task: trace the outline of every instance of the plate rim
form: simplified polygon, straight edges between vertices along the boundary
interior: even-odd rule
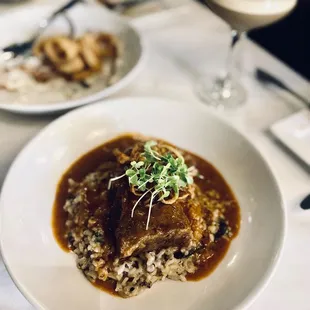
[[[7,111],[13,113],[29,115],[39,115],[55,113],[63,111],[67,111],[74,108],[79,107],[105,99],[116,93],[127,86],[131,83],[141,70],[147,59],[147,43],[145,38],[141,34],[133,22],[109,10],[104,7],[89,1],[86,5],[92,8],[98,7],[110,15],[119,20],[130,29],[134,32],[139,40],[141,51],[137,63],[127,72],[128,73],[115,83],[103,89],[92,94],[71,100],[66,100],[45,104],[20,104],[0,103],[0,110]],[[1,14],[0,17],[7,18],[14,14],[24,14],[33,8],[47,15],[52,11],[55,10],[55,5],[45,4],[39,5],[32,4],[11,9]]]
[[[2,231],[1,223],[3,219],[2,215],[3,205],[2,198],[4,190],[6,189],[8,180],[11,173],[19,159],[35,143],[51,128],[64,121],[71,118],[76,114],[81,114],[84,110],[96,108],[100,106],[104,109],[111,105],[127,103],[131,101],[144,101],[146,105],[148,102],[161,101],[167,103],[179,105],[183,105],[189,109],[189,102],[183,101],[178,101],[164,97],[152,96],[137,96],[133,97],[125,96],[124,97],[114,98],[104,101],[103,100],[86,106],[82,106],[65,114],[53,121],[38,132],[20,151],[13,161],[5,177],[0,194],[0,252],[2,255],[3,262],[6,269],[17,288],[31,305],[43,310],[48,310],[31,294],[27,292],[27,288],[20,284],[13,274],[10,265],[5,256],[1,231]],[[280,202],[280,209],[282,214],[281,229],[279,236],[279,242],[274,255],[273,259],[261,278],[251,289],[249,293],[233,310],[248,309],[258,298],[270,283],[276,271],[284,251],[284,246],[287,235],[287,214],[283,194],[272,168],[258,147],[251,141],[247,135],[236,128],[225,119],[209,109],[201,105],[196,104],[191,106],[205,114],[209,114],[231,130],[245,139],[255,153],[258,155],[268,171],[276,190],[277,195]]]

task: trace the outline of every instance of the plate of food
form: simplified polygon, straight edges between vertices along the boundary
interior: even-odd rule
[[[285,215],[281,196],[276,180],[262,156],[244,136],[201,106],[185,104],[157,98],[125,98],[105,101],[72,111],[49,125],[23,149],[10,168],[2,189],[0,204],[0,242],[3,259],[14,282],[30,302],[39,309],[178,309],[209,310],[239,309],[249,304],[268,282],[279,258],[285,233]]]
[[[70,9],[66,14],[58,16],[46,29],[33,45],[30,53],[7,61],[5,54],[0,54],[0,109],[22,113],[48,113],[70,109],[111,95],[127,85],[136,75],[144,57],[141,39],[136,30],[123,18],[99,5],[88,3],[81,3]],[[0,23],[2,31],[0,46],[4,47],[11,44],[25,41],[34,34],[43,18],[50,16],[56,7],[51,6],[27,6],[27,7],[3,14]],[[9,27],[10,32],[4,32]]]

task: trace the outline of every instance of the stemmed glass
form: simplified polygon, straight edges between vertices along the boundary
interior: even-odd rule
[[[216,14],[226,21],[231,26],[231,41],[230,48],[227,60],[226,72],[221,76],[219,75],[214,77],[210,76],[206,76],[200,77],[196,84],[197,93],[202,100],[206,103],[217,107],[230,108],[236,107],[244,103],[246,98],[246,91],[233,74],[234,62],[234,50],[241,37],[248,31],[252,29],[268,25],[284,17],[293,9],[298,0],[196,0],[207,6]]]

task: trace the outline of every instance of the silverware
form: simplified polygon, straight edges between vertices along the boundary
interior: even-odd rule
[[[20,43],[15,43],[3,48],[1,57],[6,60],[8,60],[16,57],[20,55],[23,55],[29,51],[32,47],[35,42],[38,38],[57,16],[63,14],[68,10],[77,4],[80,3],[84,2],[84,0],[71,0],[53,13],[48,17],[40,21],[38,29],[34,35],[28,40]]]
[[[284,90],[285,90],[294,96],[298,99],[305,105],[310,109],[310,102],[297,93],[288,86],[283,82],[277,78],[273,76],[267,72],[259,68],[257,68],[255,74],[257,79],[264,84],[272,84]]]
[[[109,9],[120,13],[121,13],[135,6],[148,2],[155,1],[153,0],[135,0],[117,1],[112,1],[106,0],[108,1],[104,1],[101,3]]]
[[[300,207],[305,210],[306,210],[310,209],[310,193],[308,196],[304,198],[302,202],[300,203]]]

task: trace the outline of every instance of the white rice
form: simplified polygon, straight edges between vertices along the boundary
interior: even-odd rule
[[[166,278],[178,281],[186,281],[186,274],[195,272],[196,268],[193,261],[193,256],[185,258],[179,259],[174,256],[178,249],[176,248],[170,248],[164,249],[158,252],[149,252],[134,256],[129,257],[123,261],[117,258],[111,263],[107,264],[102,258],[102,254],[104,250],[102,242],[97,242],[95,233],[89,230],[84,230],[82,239],[73,237],[75,240],[73,243],[74,253],[78,256],[77,261],[77,265],[91,282],[95,282],[98,279],[104,281],[113,279],[116,283],[115,291],[124,297],[130,297],[135,296],[142,292],[144,289],[149,288],[156,282],[165,280]]]
[[[92,225],[92,217],[88,218],[88,222],[81,228],[77,212],[79,205],[85,198],[84,187],[96,188],[96,185],[103,179],[103,174],[99,172],[95,172],[87,175],[81,183],[77,183],[70,179],[69,182],[69,193],[75,193],[74,198],[68,198],[64,207],[64,209],[69,215],[66,223],[69,233],[67,237],[71,248],[77,256],[77,265],[91,282],[112,280],[115,281],[115,290],[120,295],[124,297],[130,297],[138,295],[144,290],[151,287],[154,283],[168,279],[179,281],[185,281],[188,274],[194,273],[197,269],[195,265],[196,259],[196,254],[189,255],[189,249],[179,249],[172,247],[160,250],[159,252],[148,252],[122,259],[116,258],[112,261],[104,261],[103,257],[106,252],[109,245],[105,244],[102,228]],[[214,235],[218,229],[218,223],[220,216],[220,211],[214,207],[213,219],[211,227],[208,227],[210,240],[214,242]],[[182,255],[175,255],[175,253],[181,251]]]

